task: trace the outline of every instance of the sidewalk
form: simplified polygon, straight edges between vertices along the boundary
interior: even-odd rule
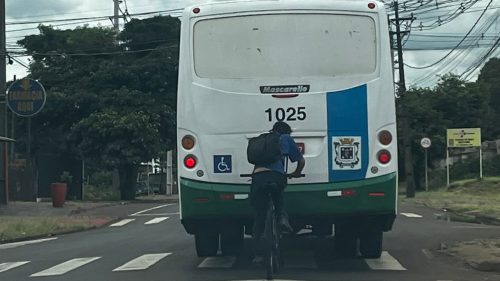
[[[130,213],[126,205],[142,203],[173,203],[178,202],[178,195],[153,195],[139,197],[132,201],[97,202],[79,201],[66,201],[63,207],[57,208],[53,207],[50,198],[41,202],[10,202],[6,205],[0,205],[0,243],[4,243],[30,239],[50,236],[58,234],[68,233],[101,227],[112,223],[121,218],[125,217]]]

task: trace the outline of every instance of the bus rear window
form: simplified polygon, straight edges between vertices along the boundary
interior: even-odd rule
[[[359,15],[319,14],[274,14],[272,15],[259,15],[218,18],[198,21],[194,26],[193,35],[193,51],[195,71],[198,77],[220,79],[273,78],[315,76],[336,76],[374,73],[376,66],[376,50],[377,42],[375,22],[371,17]]]

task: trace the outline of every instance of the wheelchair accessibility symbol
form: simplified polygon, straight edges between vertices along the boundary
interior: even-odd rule
[[[214,155],[214,173],[232,173],[232,156],[230,155]]]

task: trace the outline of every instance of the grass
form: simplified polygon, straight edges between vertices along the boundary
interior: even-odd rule
[[[439,209],[445,208],[449,210],[456,216],[461,216],[467,218],[475,218],[478,216],[492,217],[500,220],[500,177],[491,177],[480,180],[465,180],[454,182],[448,188],[444,187],[433,191],[425,192],[418,192],[414,199],[402,198],[403,201],[410,200],[431,207]]]
[[[0,242],[3,242],[22,239],[27,237],[46,236],[59,233],[73,231],[78,231],[90,228],[92,225],[88,218],[76,218],[60,217],[56,218],[22,217],[24,218],[4,216],[0,218]]]

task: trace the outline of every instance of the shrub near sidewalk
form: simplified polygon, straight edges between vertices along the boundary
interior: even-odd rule
[[[64,217],[52,218],[30,217],[18,217],[2,216],[0,219],[0,243],[11,241],[21,240],[27,238],[48,236],[60,233],[85,230],[96,226],[95,222],[88,218],[72,218]]]

